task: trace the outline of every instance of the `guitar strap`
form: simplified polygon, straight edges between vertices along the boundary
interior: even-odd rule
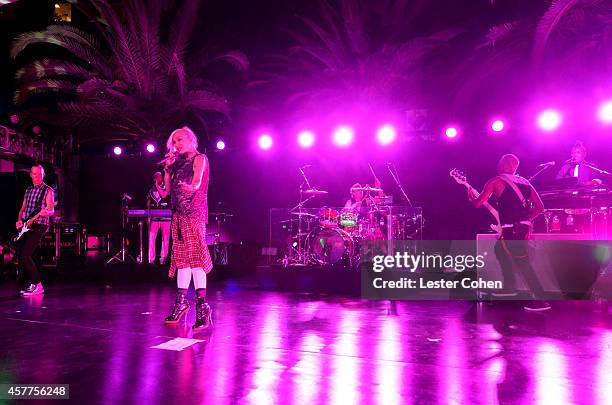
[[[517,186],[516,182],[527,185],[531,184],[525,179],[519,176],[514,176],[507,174],[500,174],[499,177],[501,179],[511,187],[513,191],[514,191],[524,207],[528,206],[527,205],[527,201],[523,194]]]

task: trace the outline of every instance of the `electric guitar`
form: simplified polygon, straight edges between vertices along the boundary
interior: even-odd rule
[[[463,173],[456,169],[452,169],[450,172],[450,176],[458,183],[465,186],[468,190],[472,190],[472,193],[478,198],[479,194],[467,181],[466,177]],[[499,214],[497,210],[488,202],[484,202],[483,205],[496,220],[496,224],[491,224],[490,227],[492,230],[499,234],[501,233],[501,224],[499,218]]]
[[[30,228],[35,221],[39,218],[42,212],[42,210],[36,214],[26,221],[25,222],[19,230],[17,234],[13,239],[13,242],[17,242],[24,234],[30,230]]]

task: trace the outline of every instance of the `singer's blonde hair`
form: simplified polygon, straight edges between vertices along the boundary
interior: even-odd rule
[[[195,134],[188,126],[184,126],[184,127],[174,130],[170,135],[166,143],[168,152],[174,152],[175,150],[173,145],[172,142],[173,137],[176,133],[183,132],[188,136],[193,146],[193,148],[197,150],[198,144],[197,138]]]

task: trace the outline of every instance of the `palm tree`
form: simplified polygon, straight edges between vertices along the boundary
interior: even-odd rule
[[[300,16],[296,27],[288,32],[293,41],[287,53],[272,56],[264,66],[253,86],[267,86],[286,91],[284,97],[290,110],[306,115],[329,113],[354,107],[359,110],[382,111],[406,107],[407,102],[420,90],[428,74],[426,68],[431,56],[445,47],[462,32],[458,28],[435,32],[415,33],[412,24],[429,1],[390,0],[340,0],[334,4],[328,0],[317,0],[317,19]]]
[[[491,84],[506,83],[506,87],[514,93],[523,92],[519,97],[531,95],[537,86],[545,90],[551,87],[557,88],[559,83],[563,83],[564,87],[574,86],[583,89],[586,80],[594,80],[607,79],[612,71],[612,8],[609,2],[604,0],[552,0],[543,2],[544,8],[542,12],[535,16],[504,22],[491,27],[473,53],[456,73],[459,85],[455,91],[457,105],[464,104],[470,99],[481,99],[484,94],[493,92]]]
[[[11,52],[14,59],[27,52],[29,47],[36,44],[52,45],[56,48],[53,53],[66,56],[38,59],[21,67],[16,74],[17,88],[13,101],[39,120],[77,129],[85,141],[114,134],[120,138],[157,137],[187,119],[198,120],[205,127],[211,114],[228,115],[229,103],[223,93],[222,83],[206,80],[207,69],[215,63],[227,63],[237,71],[245,71],[249,63],[242,53],[234,51],[226,52],[204,59],[190,60],[187,56],[190,35],[196,23],[199,0],[184,0],[180,8],[172,15],[171,8],[176,2],[161,0],[124,0],[117,11],[105,0],[78,1],[78,8],[93,22],[94,34],[69,25],[50,25],[44,31],[24,33],[15,39]],[[41,95],[45,98],[45,108],[36,107],[36,99]],[[167,25],[171,28],[166,35],[162,27]],[[53,101],[52,108],[47,108],[49,100]]]

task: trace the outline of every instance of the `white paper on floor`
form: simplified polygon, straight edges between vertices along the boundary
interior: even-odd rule
[[[202,340],[185,338],[176,338],[155,346],[150,347],[153,348],[167,350],[181,351],[186,348],[197,343],[202,342]]]

